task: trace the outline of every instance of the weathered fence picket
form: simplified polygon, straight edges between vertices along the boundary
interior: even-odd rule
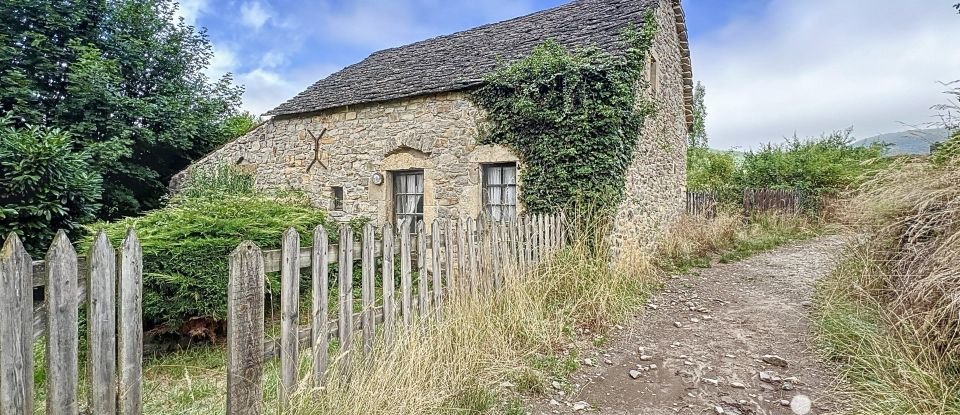
[[[440,224],[439,219],[435,219],[431,226],[431,243],[432,279],[433,295],[432,302],[434,310],[439,313],[442,303],[442,289],[441,253]]]
[[[142,283],[142,248],[136,233],[130,228],[120,247],[118,265],[119,284],[118,303],[118,347],[119,371],[118,410],[121,415],[138,415],[142,413],[142,378],[143,338],[142,305],[143,292]]]
[[[228,291],[227,368],[227,414],[253,415],[262,413],[261,406],[263,394],[262,382],[263,376],[263,358],[265,276],[263,258],[260,248],[252,242],[243,242],[231,255]]]
[[[373,353],[373,349],[375,329],[375,308],[374,299],[375,291],[374,287],[375,269],[375,238],[374,225],[369,223],[363,227],[362,250],[362,279],[361,283],[362,309],[362,337],[363,353],[365,357],[369,357]]]
[[[90,412],[98,414],[116,414],[116,317],[115,309],[116,287],[116,254],[105,233],[101,231],[95,239],[90,256],[90,273],[88,279],[88,299],[87,318],[89,352],[87,356],[88,375],[91,382],[91,390],[89,396]]]
[[[280,359],[281,363],[280,386],[280,400],[285,403],[290,395],[296,391],[298,381],[297,372],[299,361],[299,310],[300,264],[299,260],[300,246],[300,235],[293,227],[283,233],[281,249],[282,253],[281,274],[281,318]]]
[[[322,225],[316,227],[313,234],[312,263],[311,275],[312,289],[312,342],[313,358],[312,373],[315,385],[320,386],[324,384],[324,378],[329,362],[329,284],[328,235],[326,230]]]
[[[0,314],[0,377],[0,414],[33,414],[33,345],[32,330],[33,315],[31,282],[32,278],[32,261],[17,234],[10,233],[0,255]]]
[[[405,328],[409,328],[412,323],[412,284],[411,243],[410,224],[408,220],[404,220],[400,225],[400,246],[401,276],[401,309],[402,321]]]
[[[428,270],[426,234],[424,224],[421,220],[416,223],[417,257],[417,268],[418,276],[417,280],[418,290],[418,313],[421,318],[425,317],[429,312],[428,280],[429,282]]]
[[[352,358],[353,340],[353,288],[353,230],[348,224],[341,224],[340,229],[340,237],[339,241],[340,251],[340,257],[338,273],[339,283],[339,317],[338,321],[340,349],[338,358],[342,363],[343,372],[349,372]]]
[[[394,259],[394,247],[393,228],[389,223],[383,227],[382,253],[383,251],[382,266],[382,277],[384,328],[384,336],[389,343],[394,336],[396,311],[395,300],[395,282]]]
[[[48,325],[46,348],[47,369],[46,376],[46,409],[48,414],[74,414],[78,413],[78,325],[79,298],[76,294],[78,287],[78,278],[77,255],[65,232],[59,231],[55,237],[46,257],[47,286],[45,294]]]

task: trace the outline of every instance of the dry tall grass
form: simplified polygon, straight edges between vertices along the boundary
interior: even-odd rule
[[[822,282],[818,290],[817,330],[827,356],[840,362],[842,372],[850,383],[850,391],[856,399],[848,400],[859,414],[960,414],[960,314],[960,170],[938,167],[922,162],[902,162],[883,172],[862,186],[845,214],[847,222],[853,224],[862,236],[851,245],[842,264],[832,277]]]
[[[523,392],[535,391],[564,374],[554,373],[550,366],[536,363],[555,358],[570,342],[577,329],[601,330],[637,307],[656,282],[655,271],[644,257],[631,257],[611,266],[599,238],[584,238],[526,277],[508,280],[504,288],[495,294],[477,296],[450,304],[443,312],[443,317],[417,324],[390,347],[379,347],[372,358],[356,364],[347,374],[334,363],[327,386],[317,389],[304,388],[290,412],[304,414],[399,414],[509,412],[511,407],[497,407],[497,403]],[[572,232],[583,236],[591,232]]]
[[[814,236],[819,232],[822,226],[818,221],[805,215],[783,214],[763,214],[755,215],[745,220],[740,212],[722,208],[715,218],[708,219],[702,216],[684,215],[674,226],[671,231],[659,245],[657,252],[657,264],[667,269],[685,270],[692,267],[707,267],[714,257],[722,262],[734,261],[784,244],[789,242]]]

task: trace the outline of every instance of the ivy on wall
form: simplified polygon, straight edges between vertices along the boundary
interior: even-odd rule
[[[625,53],[613,55],[593,46],[571,50],[551,40],[535,48],[531,56],[502,67],[487,77],[486,84],[472,94],[473,101],[487,112],[487,123],[479,141],[483,144],[498,144],[513,149],[525,168],[521,171],[522,200],[528,211],[542,213],[573,205],[615,207],[624,196],[626,171],[631,164],[645,118],[653,113],[653,104],[636,92],[644,79],[646,56],[652,45],[656,27],[650,13],[642,30],[628,28],[624,33]]]

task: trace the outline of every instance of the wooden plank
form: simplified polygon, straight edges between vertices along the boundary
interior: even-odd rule
[[[502,250],[501,247],[500,224],[496,222],[491,222],[489,236],[490,243],[489,262],[491,266],[492,276],[491,274],[492,288],[494,290],[499,290],[501,285],[501,270],[502,268],[500,259]]]
[[[339,283],[339,329],[340,351],[342,366],[345,373],[349,373],[350,369],[353,346],[353,333],[354,327],[352,319],[353,285],[353,232],[349,224],[341,224],[340,229],[340,238]]]
[[[453,265],[452,236],[452,221],[447,218],[444,222],[443,246],[444,244],[444,268],[446,281],[446,288],[444,292],[443,301],[449,301],[454,290]]]
[[[315,386],[323,386],[329,360],[329,284],[328,235],[326,229],[321,225],[315,228],[313,234],[312,261],[311,279],[312,283],[312,330],[311,343],[313,350],[312,378]]]
[[[116,254],[105,233],[101,231],[96,237],[89,256],[90,272],[88,279],[88,347],[87,362],[89,375],[88,380],[90,388],[89,405],[91,413],[100,414],[116,414],[116,319],[115,309],[116,287]]]
[[[129,228],[120,248],[118,264],[119,282],[119,320],[118,345],[119,371],[118,412],[122,415],[139,415],[143,412],[142,393],[143,373],[142,369],[143,353],[142,292],[142,274],[143,266],[141,245],[135,230]]]
[[[521,263],[520,258],[519,243],[520,235],[518,218],[514,218],[509,224],[510,250],[511,277],[515,277],[518,275]]]
[[[433,299],[432,304],[435,310],[439,311],[442,304],[442,294],[443,290],[442,283],[442,276],[440,256],[441,256],[440,223],[439,219],[435,219],[432,224],[431,229],[431,243],[432,277]]]
[[[395,329],[395,317],[396,313],[395,296],[394,246],[394,236],[393,227],[389,224],[383,225],[382,258],[382,280],[384,319],[384,336],[387,343],[392,343]]]
[[[10,233],[0,253],[0,413],[6,415],[23,414],[28,415],[33,413],[33,339],[32,332],[33,314],[32,295],[33,263],[17,234]]]
[[[285,408],[288,404],[289,396],[296,392],[298,381],[299,351],[298,325],[299,321],[300,279],[300,234],[292,227],[283,232],[281,249],[282,253],[281,278],[281,326],[280,389],[279,394],[281,406]]]
[[[375,331],[374,313],[375,309],[374,287],[375,269],[375,233],[373,224],[367,223],[363,229],[362,242],[362,285],[361,289],[362,293],[362,340],[364,356],[372,356]]]
[[[417,250],[418,288],[418,294],[419,316],[424,317],[428,315],[429,311],[429,299],[428,292],[429,288],[428,283],[429,279],[427,263],[427,258],[426,241],[427,239],[423,221],[418,221],[416,227]]]
[[[531,216],[530,215],[526,215],[523,222],[524,240],[524,269],[523,273],[525,274],[531,271],[534,266],[533,251],[533,246],[534,240],[533,238]]]
[[[548,235],[547,228],[547,215],[539,215],[539,227],[540,235],[539,242],[541,255],[540,260],[542,262],[547,260],[549,253],[549,246],[547,236]]]
[[[456,290],[458,296],[463,296],[467,291],[465,287],[469,286],[469,279],[467,271],[469,269],[467,261],[467,253],[468,249],[467,240],[467,232],[466,219],[460,218],[456,231],[457,241],[457,283]]]
[[[467,216],[466,223],[466,232],[469,269],[469,278],[468,291],[471,296],[477,295],[478,273],[479,271],[477,266],[478,252],[475,224],[473,219]]]
[[[78,279],[77,254],[65,233],[61,230],[57,234],[46,256],[47,287],[45,292],[46,318],[49,322],[49,333],[46,337],[46,414],[78,414],[78,357],[79,347],[78,320],[80,299],[75,295],[78,288]],[[8,303],[4,298],[2,304]]]
[[[403,325],[407,328],[412,324],[412,306],[411,255],[410,224],[409,220],[404,219],[400,225],[400,250],[401,272],[401,309]]]
[[[230,271],[228,291],[227,368],[227,414],[257,415],[262,413],[263,379],[264,297],[264,287],[265,275],[262,255],[259,247],[252,242],[247,241],[239,245],[230,256]]]

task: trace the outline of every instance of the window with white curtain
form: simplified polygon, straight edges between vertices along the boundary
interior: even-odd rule
[[[497,221],[509,221],[515,219],[517,215],[517,163],[504,163],[502,164],[491,164],[483,166],[483,194],[485,213],[490,220]]]
[[[393,172],[393,189],[395,220],[396,225],[401,224],[404,219],[409,219],[412,232],[415,228],[417,223],[423,220],[424,204],[424,174],[423,170],[413,170],[409,171],[403,171]]]

